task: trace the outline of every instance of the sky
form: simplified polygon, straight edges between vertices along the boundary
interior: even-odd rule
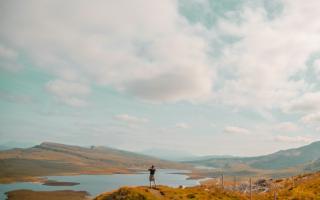
[[[249,156],[267,154],[279,150],[305,145],[320,139],[320,27],[319,0],[262,0],[145,0],[127,1],[121,0],[95,1],[75,0],[66,1],[58,0],[0,0],[0,143],[21,143],[36,144],[47,141],[85,146],[92,145],[102,145],[139,152],[148,149],[161,149],[183,151],[198,155],[228,155]]]

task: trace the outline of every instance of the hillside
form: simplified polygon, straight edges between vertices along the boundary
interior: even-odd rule
[[[189,199],[224,200],[236,200],[249,199],[249,193],[248,192],[233,191],[233,189],[228,190],[219,188],[219,186],[213,184],[211,185],[206,185],[184,188],[173,188],[162,186],[156,189],[150,189],[146,187],[124,187],[112,192],[104,193],[94,198],[94,200],[163,200],[176,199],[185,200]],[[288,178],[273,180],[267,183],[267,190],[263,191],[253,191],[252,195],[252,199],[266,200],[273,199],[276,194],[277,199],[305,199],[320,200],[320,172],[316,173],[306,174]]]
[[[273,182],[273,186],[270,190],[269,192],[261,194],[256,194],[254,195],[255,199],[264,200],[272,199],[276,192],[277,199],[305,199],[320,200],[320,172],[315,173],[307,174],[302,174],[297,176],[285,179],[276,180]]]
[[[0,182],[8,182],[20,180],[33,180],[34,177],[39,176],[53,175],[72,174],[92,174],[123,173],[133,172],[139,169],[145,169],[151,165],[155,165],[159,168],[183,168],[185,165],[178,163],[162,160],[152,157],[115,149],[104,147],[93,147],[89,148],[46,142],[31,148],[23,149],[15,149],[3,151],[0,151]]]
[[[309,164],[308,164],[303,168],[307,171],[320,171],[320,158],[314,161]]]
[[[198,186],[182,188],[184,187],[175,188],[164,186],[160,186],[155,189],[151,189],[145,186],[133,187],[123,187],[114,191],[103,193],[93,198],[93,200],[173,200],[188,200],[192,199],[205,200],[242,200],[249,199],[248,182],[244,181],[238,183],[236,187],[233,187],[232,182],[229,187],[227,183],[223,190],[219,184],[210,181]],[[292,200],[296,199],[315,200],[320,200],[320,172],[317,173],[303,174],[297,176],[280,179],[271,179],[263,181],[260,180],[253,182],[252,189],[252,199],[267,200],[274,199],[275,195],[279,199],[285,199]],[[86,200],[90,199],[86,196],[86,192],[78,191],[43,191],[21,190],[16,190],[7,193],[9,200],[22,199],[48,199],[63,200],[67,199],[82,200]],[[260,190],[262,186],[264,189]]]
[[[320,141],[301,147],[292,149],[284,150],[279,151],[269,155],[253,157],[244,157],[222,158],[212,158],[199,160],[189,161],[186,163],[191,163],[197,165],[201,165],[210,167],[221,168],[227,169],[232,167],[241,165],[242,166],[246,165],[249,168],[255,169],[272,170],[279,170],[289,168],[297,168],[297,167],[302,169],[313,163],[320,158]],[[304,169],[312,169],[310,167]]]
[[[216,187],[206,187],[200,186],[185,188],[174,188],[163,186],[161,186],[156,189],[150,189],[147,187],[125,187],[113,192],[102,194],[93,199],[95,200],[162,200],[177,199],[182,200],[199,199],[203,200],[207,199],[216,200],[242,200],[247,199],[243,195],[233,192],[220,189]]]

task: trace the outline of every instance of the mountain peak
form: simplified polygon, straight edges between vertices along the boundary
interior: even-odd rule
[[[39,145],[36,146],[45,147],[60,147],[58,148],[67,147],[81,147],[76,145],[71,145],[63,144],[54,142],[50,142],[44,141],[46,142],[43,142]]]
[[[46,141],[41,143],[40,142],[40,146],[54,145],[62,145],[60,143],[50,142]]]

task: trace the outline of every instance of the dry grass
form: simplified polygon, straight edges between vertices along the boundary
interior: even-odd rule
[[[271,199],[273,198],[275,193],[276,193],[277,199],[296,200],[320,200],[320,172],[317,173],[300,175],[290,178],[285,179],[281,179],[274,181],[273,186],[274,186],[270,191],[270,192],[263,194],[258,194],[254,195],[255,199],[264,200]]]
[[[139,169],[146,169],[152,164],[159,168],[166,168],[179,169],[184,168],[188,165],[167,161],[165,161],[151,157],[124,151],[101,147],[89,148],[51,143],[43,143],[40,145],[26,149],[15,149],[4,151],[0,151],[0,183],[6,183],[18,181],[33,180],[37,177],[41,176],[60,175],[83,174],[100,174],[123,173],[131,173],[135,172]]]
[[[170,200],[191,200],[189,199],[202,200],[242,200],[247,199],[240,194],[223,190],[215,187],[210,187],[210,188],[202,186],[191,187],[185,188],[174,188],[163,186],[161,186],[156,189],[150,189],[146,187],[125,187],[113,192],[107,193],[102,194],[96,197],[94,200]]]
[[[188,200],[192,199],[203,200],[240,200],[249,199],[247,194],[241,194],[237,192],[227,191],[213,185],[208,184],[200,186],[190,187],[184,189],[180,188],[174,188],[162,186],[156,189],[150,189],[146,187],[125,187],[115,191],[99,195],[93,200],[170,200]],[[280,179],[275,180],[272,182],[272,186],[269,192],[263,193],[253,193],[253,200],[268,200],[273,199],[275,191],[278,199],[293,200],[320,200],[320,172],[316,173],[296,176],[292,178]]]

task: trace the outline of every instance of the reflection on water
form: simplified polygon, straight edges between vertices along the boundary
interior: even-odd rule
[[[145,172],[134,174],[123,174],[101,175],[88,175],[66,176],[50,176],[46,178],[57,181],[68,182],[76,182],[81,184],[73,186],[48,186],[37,183],[31,183],[27,182],[7,184],[0,184],[0,199],[5,199],[5,192],[13,190],[22,189],[40,190],[44,191],[63,190],[71,190],[86,191],[90,193],[90,195],[94,196],[105,191],[110,191],[118,188],[122,186],[127,186],[148,185],[148,175],[147,172]],[[191,186],[199,184],[198,180],[186,180],[187,176],[180,173],[189,172],[184,170],[178,170],[158,169],[156,173],[156,180],[157,184],[171,186],[176,187],[180,185]]]

